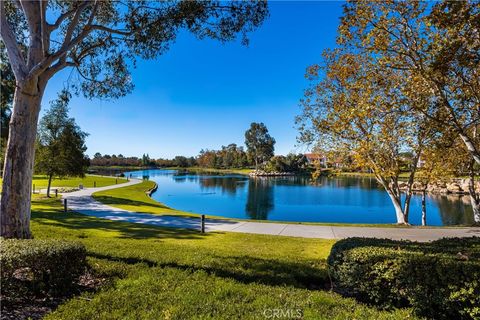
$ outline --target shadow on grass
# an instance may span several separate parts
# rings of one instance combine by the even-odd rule
[[[163,239],[169,238],[180,239],[201,239],[210,235],[207,233],[203,234],[198,231],[186,229],[160,227],[134,223],[122,222],[113,221],[84,215],[72,212],[65,213],[58,210],[52,210],[51,208],[41,209],[38,208],[31,212],[35,222],[42,225],[56,227],[61,227],[77,231],[82,231],[91,230],[95,232],[115,232],[119,235],[112,236],[117,238],[138,239],[152,238]],[[88,237],[83,231],[78,237]]]
[[[145,206],[164,209],[170,209],[170,208],[160,203],[152,203],[141,201],[128,199],[109,196],[102,196],[92,195],[95,200],[100,202],[106,205],[124,205],[141,206]]]
[[[213,263],[208,265],[183,264],[171,261],[158,262],[143,258],[129,257],[120,257],[96,253],[89,253],[88,255],[93,258],[106,260],[110,262],[119,262],[131,265],[138,264],[144,264],[151,268],[155,267],[162,268],[173,268],[189,272],[203,271],[210,275],[231,279],[245,284],[254,283],[258,283],[273,286],[292,286],[298,288],[313,290],[329,290],[331,287],[327,269],[326,268],[313,267],[306,263],[287,262],[279,260],[264,259],[247,256],[214,256]]]

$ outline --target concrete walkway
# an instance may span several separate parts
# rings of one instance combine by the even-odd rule
[[[404,228],[360,227],[310,225],[279,223],[273,223],[212,219],[206,219],[206,231],[222,231],[261,234],[310,238],[339,239],[350,237],[364,237],[387,238],[396,240],[405,239],[419,241],[430,241],[446,237],[463,237],[480,236],[480,228],[420,228],[416,227]],[[129,186],[140,183],[141,180],[133,179],[128,182],[120,184],[96,188],[90,188],[61,195],[67,199],[69,209],[87,215],[111,220],[147,224],[166,227],[196,229],[200,229],[200,219],[177,216],[164,216],[152,214],[138,213],[112,207],[101,203],[93,199],[91,195],[95,192]]]

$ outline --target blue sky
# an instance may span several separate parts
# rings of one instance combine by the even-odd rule
[[[198,40],[187,32],[181,32],[169,51],[155,60],[138,61],[137,68],[131,72],[136,89],[126,97],[109,101],[95,99],[87,100],[81,97],[73,97],[70,106],[72,115],[83,130],[90,134],[87,141],[89,155],[99,152],[103,154],[122,154],[126,156],[139,156],[146,152],[153,158],[165,157],[170,158],[176,155],[195,156],[202,148],[217,149],[230,143],[244,144],[244,133],[251,122],[264,122],[277,142],[275,154],[285,154],[289,152],[305,152],[307,147],[296,145],[297,132],[294,126],[294,117],[301,112],[298,103],[308,83],[303,76],[308,65],[320,62],[323,49],[335,46],[335,36],[342,10],[342,2],[315,2],[270,2],[270,16],[259,29],[250,35],[250,45],[244,48],[239,41],[224,44],[211,40]],[[44,109],[64,85],[67,79],[76,79],[69,69],[50,80],[44,98]]]

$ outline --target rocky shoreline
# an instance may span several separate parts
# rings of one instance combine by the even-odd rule
[[[294,176],[298,174],[291,172],[267,172],[260,170],[256,170],[254,171],[249,173],[249,176],[254,177],[267,177],[286,176]]]
[[[427,193],[441,194],[470,195],[469,188],[469,179],[456,178],[451,180],[447,182],[437,182],[429,183],[426,188],[424,184],[420,182],[414,182],[413,187],[413,192],[423,192],[424,189]],[[400,189],[405,190],[407,189],[407,182],[399,182]],[[480,190],[480,182],[476,182],[475,185],[476,190]]]

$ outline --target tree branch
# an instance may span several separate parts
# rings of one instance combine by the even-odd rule
[[[56,29],[61,25],[64,20],[71,16],[75,13],[77,8],[70,10],[60,15],[57,19],[54,24],[49,24],[48,27],[48,31],[51,32]]]
[[[16,79],[19,83],[25,79],[27,72],[26,67],[25,60],[21,51],[17,43],[16,38],[12,31],[10,26],[7,20],[5,10],[5,5],[4,1],[0,1],[0,34],[2,39],[5,44],[7,51],[8,56]]]
[[[41,13],[41,29],[42,49],[45,55],[47,55],[49,50],[49,37],[50,33],[48,30],[46,19],[46,11],[48,4],[48,0],[42,0],[44,1],[40,1]]]

